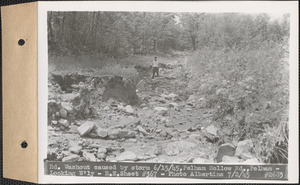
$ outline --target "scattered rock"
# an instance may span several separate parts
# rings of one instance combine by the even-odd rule
[[[98,136],[96,133],[90,132],[86,135],[89,137],[93,138],[97,138]]]
[[[173,155],[173,151],[171,150],[170,150],[165,153],[169,156],[172,156]]]
[[[189,135],[189,137],[190,139],[199,140],[201,139],[201,135],[199,134],[193,134]]]
[[[171,149],[175,149],[175,148],[182,151],[185,151],[192,148],[196,146],[196,144],[195,143],[182,140],[181,141],[177,141],[169,143],[166,148],[167,150]]]
[[[239,163],[240,161],[240,159],[238,157],[234,156],[229,156],[225,155],[222,157],[222,161],[219,163]]]
[[[90,107],[90,113],[93,117],[94,116],[98,115],[98,113],[95,107]]]
[[[179,107],[179,104],[175,103],[169,103],[169,107],[173,108],[178,107]]]
[[[54,126],[55,125],[58,123],[56,120],[52,120],[51,122]]]
[[[167,95],[162,93],[160,96],[163,98],[169,99],[168,98],[170,97]]]
[[[103,110],[106,111],[110,110],[110,107],[109,106],[105,106]]]
[[[96,162],[97,160],[94,154],[84,151],[83,153],[83,157],[87,160],[85,161],[92,162]]]
[[[194,103],[196,99],[196,95],[192,94],[194,95],[190,95],[188,99],[185,101],[188,103]]]
[[[166,131],[162,130],[160,133],[160,136],[164,137],[168,137],[166,136],[168,135]]]
[[[72,154],[68,156],[63,158],[62,161],[63,162],[74,162],[79,160],[80,156],[75,154]]]
[[[166,115],[168,111],[168,108],[162,107],[155,107],[154,110],[157,111],[159,115]]]
[[[48,105],[55,105],[56,104],[56,100],[52,99],[50,100],[48,100]]]
[[[69,149],[69,150],[71,153],[78,154],[81,152],[82,148],[81,146],[74,146],[70,148]]]
[[[106,154],[104,153],[98,153],[97,156],[97,158],[101,159],[105,159],[106,158]]]
[[[206,106],[206,101],[204,97],[203,97],[201,98],[200,98],[198,103],[197,106],[199,108],[205,108]]]
[[[97,135],[101,138],[106,138],[108,135],[108,130],[106,129],[101,128],[97,128],[96,131]]]
[[[100,148],[98,148],[98,153],[104,153],[104,155],[107,151],[107,149],[102,147]]]
[[[208,159],[200,158],[195,158],[192,162],[196,164],[201,164],[209,162],[206,160]]]
[[[67,116],[67,111],[66,110],[62,108],[61,110],[60,108],[59,114],[61,117],[66,118]]]
[[[163,151],[163,150],[161,146],[157,146],[155,150],[154,149],[154,154],[157,155],[161,155]]]
[[[72,104],[67,102],[62,102],[61,104],[62,108],[66,110],[68,114],[69,113],[72,114],[74,112]]]
[[[137,126],[137,130],[143,134],[146,135],[148,135],[148,132],[140,126]]]
[[[178,96],[177,94],[171,93],[168,95],[170,98],[174,98]]]
[[[235,152],[235,148],[234,145],[233,145],[229,143],[224,143],[226,144],[222,144],[218,149],[217,158],[217,162],[219,162],[217,163],[222,162],[223,155],[224,156],[234,156]]]
[[[248,159],[243,162],[243,163],[250,164],[262,164],[262,162],[261,162],[256,158],[251,158],[253,159]]]
[[[77,128],[79,127],[76,126],[71,126],[69,131],[68,132],[73,134],[77,134],[78,132]]]
[[[120,110],[125,111],[126,110],[124,106],[122,104],[118,104],[120,105],[117,105],[117,108]]]
[[[217,131],[218,133],[218,128],[212,124],[210,125],[206,128],[206,131],[210,134],[215,135],[213,136],[218,136],[218,135]]]
[[[255,156],[250,152],[246,152],[248,153],[243,153],[240,155],[238,156],[245,160],[255,158]]]
[[[128,104],[125,108],[126,112],[132,114],[134,113],[134,109],[129,105]]]
[[[219,139],[219,137],[215,137],[214,135],[207,132],[203,132],[204,136],[208,142],[212,143],[216,143]]]
[[[83,136],[87,134],[94,128],[95,124],[93,122],[89,121],[86,122],[77,129],[81,137],[82,136]]]
[[[122,153],[118,156],[116,158],[117,161],[136,161],[138,158],[136,154],[130,151],[126,151]]]
[[[118,138],[122,139],[123,138],[134,138],[136,134],[134,131],[126,130],[119,130],[118,134]]]
[[[64,119],[60,119],[59,122],[59,124],[65,127],[69,127],[69,125],[68,120]]]
[[[238,142],[235,155],[237,156],[241,156],[243,153],[247,153],[249,152],[251,153],[253,147],[253,143],[252,140],[248,139],[246,140],[245,140]]]
[[[117,139],[118,138],[119,130],[120,129],[115,129],[117,130],[111,130],[109,133],[109,138],[112,139]]]
[[[137,139],[130,138],[129,140],[128,138],[128,142],[132,142],[135,143],[137,142]]]

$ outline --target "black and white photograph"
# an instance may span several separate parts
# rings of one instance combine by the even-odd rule
[[[113,164],[118,162],[176,164],[185,164],[191,166],[198,164],[229,165],[287,165],[289,161],[289,117],[290,93],[289,88],[290,70],[289,58],[290,26],[290,13],[206,12],[171,12],[129,11],[47,11],[48,75],[47,135],[47,157],[44,161],[55,162],[81,162],[86,165],[92,162]],[[204,178],[204,173],[197,178]]]

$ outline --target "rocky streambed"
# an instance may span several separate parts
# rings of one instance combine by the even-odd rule
[[[253,153],[253,144],[250,139],[229,143],[222,143],[218,129],[212,121],[212,110],[205,108],[205,100],[193,94],[187,94],[185,90],[188,82],[188,72],[186,66],[178,63],[172,63],[161,69],[161,76],[153,79],[145,78],[136,85],[129,80],[119,76],[104,76],[84,75],[76,73],[56,74],[50,74],[48,88],[49,92],[48,103],[48,151],[47,160],[68,162],[75,161],[107,161],[112,162],[123,161],[197,163],[260,163]]]

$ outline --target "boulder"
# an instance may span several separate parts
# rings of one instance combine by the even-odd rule
[[[217,158],[217,162],[219,162],[217,163],[222,162],[223,155],[224,156],[234,156],[235,152],[235,148],[234,145],[233,145],[229,143],[224,143],[226,144],[222,144],[218,149]]]
[[[61,105],[63,109],[67,111],[67,113],[73,114],[72,113],[74,112],[72,104],[67,102],[61,102]]]
[[[86,161],[91,162],[96,162],[97,160],[94,154],[84,151],[83,153],[83,157],[84,157]]]
[[[137,155],[133,152],[130,151],[126,151],[122,153],[118,156],[116,158],[117,161],[136,161],[138,159]]]
[[[87,134],[94,128],[95,124],[93,122],[89,121],[86,122],[79,127],[77,129],[81,137],[82,136],[83,136]]]
[[[128,113],[133,114],[134,113],[134,109],[129,105],[128,104],[125,108],[125,111]]]
[[[235,155],[237,156],[241,156],[245,153],[249,153],[249,152],[251,153],[253,147],[253,143],[252,140],[248,139],[246,140],[245,140],[238,142]]]
[[[79,160],[80,158],[80,156],[75,154],[72,154],[68,156],[63,158],[62,161],[63,162],[74,162]]]

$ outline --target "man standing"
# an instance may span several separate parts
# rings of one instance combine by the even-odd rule
[[[155,55],[153,62],[153,67],[152,65],[153,69],[153,71],[152,80],[154,77],[156,72],[158,78],[159,74],[159,70],[157,58]]]

